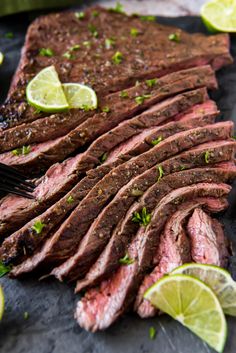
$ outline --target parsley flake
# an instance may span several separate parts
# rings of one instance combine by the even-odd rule
[[[109,11],[119,13],[124,13],[123,5],[119,2],[117,2],[115,8],[110,8]]]
[[[173,41],[179,43],[180,41],[180,34],[176,32],[177,33],[171,33],[168,37],[170,41]]]
[[[74,201],[74,199],[72,195],[71,195],[66,199],[68,200],[66,200],[68,204],[72,204]]]
[[[106,38],[105,41],[105,48],[107,49],[111,49],[111,46],[112,48],[115,44],[115,40],[112,38]]]
[[[146,226],[150,223],[151,219],[151,214],[147,213],[147,211],[146,207],[143,207],[141,212],[134,212],[132,219],[133,222],[138,223],[139,223],[140,226]]]
[[[23,146],[22,148],[18,148],[12,151],[12,154],[16,156],[25,155],[29,154],[31,150],[31,147],[29,146]]]
[[[164,175],[164,172],[162,166],[161,165],[157,167],[159,174],[157,182],[159,182]]]
[[[136,28],[131,28],[130,32],[131,36],[136,37],[138,37],[136,36],[140,33],[138,29]]]
[[[143,104],[146,98],[147,99],[151,97],[151,94],[146,94],[144,95],[143,95],[135,97],[135,102],[139,105]]]
[[[156,20],[155,16],[147,15],[141,15],[140,18],[142,21],[146,21],[153,22]]]
[[[99,15],[99,11],[95,10],[92,12],[92,16],[94,17],[98,17]]]
[[[69,51],[68,51],[66,52],[62,55],[62,56],[68,59],[70,59],[70,60],[75,58],[73,54]]]
[[[80,45],[78,44],[76,44],[69,48],[70,51],[75,51],[80,49]]]
[[[8,32],[5,34],[5,38],[11,39],[15,37],[14,36],[13,32]]]
[[[77,19],[81,19],[80,20],[85,18],[85,13],[83,12],[75,12],[75,16]]]
[[[151,340],[155,339],[156,335],[156,330],[152,325],[149,329],[149,335],[150,339],[153,339]]]
[[[183,165],[181,165],[180,168],[181,171],[185,170],[187,168]]]
[[[148,79],[150,80],[146,80],[145,83],[146,83],[148,87],[152,87],[157,83],[157,79]]]
[[[129,96],[128,97],[128,92],[124,91],[121,91],[119,95],[121,98],[128,98]]]
[[[103,112],[109,113],[110,112],[110,108],[108,106],[104,106],[102,109],[102,113]]]
[[[163,140],[162,137],[163,136],[159,136],[158,138],[151,141],[151,144],[154,146],[158,144]]]
[[[6,274],[11,271],[12,267],[11,265],[5,266],[1,261],[0,264],[0,277],[2,277]]]
[[[123,54],[121,52],[117,51],[112,57],[112,60],[114,64],[120,64],[122,62],[123,58]]]
[[[108,154],[107,152],[103,153],[99,158],[99,160],[101,164],[105,162],[107,160]]]
[[[205,163],[208,164],[209,162],[210,156],[210,152],[208,151],[206,151],[204,155]]]
[[[91,42],[87,41],[84,41],[83,44],[85,47],[90,48],[91,46]]]
[[[39,49],[39,55],[47,57],[52,57],[54,54],[53,50],[49,48],[43,48]]]
[[[29,317],[29,313],[28,312],[24,312],[24,316],[23,314],[25,320],[27,320]]]
[[[93,36],[93,37],[97,38],[98,36],[98,32],[96,28],[93,24],[89,24],[88,27],[89,30]]]
[[[43,229],[46,225],[44,224],[39,220],[40,221],[36,221],[32,227],[32,231],[33,230],[38,234],[40,234],[41,233]]]
[[[128,265],[133,264],[135,260],[129,257],[128,253],[126,253],[124,257],[119,259],[119,263],[122,265]]]

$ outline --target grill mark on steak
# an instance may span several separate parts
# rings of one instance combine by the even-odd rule
[[[82,280],[78,280],[77,282],[75,291],[78,292],[87,287],[91,287],[96,285],[109,276],[119,265],[118,260],[124,256],[125,250],[127,245],[138,230],[138,225],[131,221],[134,212],[140,212],[144,206],[148,211],[150,213],[161,198],[174,189],[184,186],[204,182],[225,183],[236,177],[236,168],[234,164],[230,163],[229,164],[215,167],[214,165],[210,168],[197,168],[178,172],[165,177],[160,181],[158,187],[156,184],[148,189],[138,202],[135,202],[127,212],[124,218],[122,218],[116,228],[113,230],[111,238],[109,242],[97,260],[92,266]],[[171,158],[168,163],[171,164]]]
[[[226,267],[228,262],[229,254],[227,247],[228,245],[226,238],[225,238],[223,229],[220,223],[216,220],[208,216],[205,212],[198,208],[196,208],[193,213],[188,223],[187,228],[188,233],[190,237],[191,243],[191,253],[193,261],[198,263],[202,263],[216,265],[222,267]]]
[[[207,204],[194,200],[180,206],[177,212],[170,218],[166,224],[165,229],[160,238],[160,243],[155,256],[156,263],[153,264],[156,266],[150,274],[146,275],[139,289],[134,306],[135,311],[143,318],[153,317],[157,314],[158,310],[152,306],[150,302],[143,298],[144,293],[149,287],[166,274],[172,271],[177,267],[191,261],[190,241],[183,226],[188,216],[197,209],[205,214],[199,207],[208,206]],[[210,204],[210,211],[218,212],[224,210],[228,205],[227,201],[220,210],[218,207],[212,210]],[[209,258],[209,264],[219,265],[219,262],[215,259]],[[215,249],[217,246],[217,253],[221,252],[220,246],[215,244]],[[214,253],[214,249],[213,248],[208,251]],[[224,235],[221,228],[222,235],[224,240]],[[202,263],[201,260],[196,262]],[[199,225],[197,223],[193,225]],[[212,231],[210,228],[208,231]],[[224,249],[222,249],[223,253]]]
[[[84,153],[67,160],[60,164],[55,164],[47,171],[45,176],[36,182],[38,185],[34,192],[36,200],[32,201],[15,195],[9,195],[0,201],[0,234],[5,237],[34,217],[65,195],[78,181],[85,171],[96,166],[100,162],[99,157],[108,152],[122,141],[126,140],[132,135],[140,132],[146,127],[157,125],[165,122],[165,120],[170,118],[175,119],[184,119],[203,116],[213,116],[215,111],[217,115],[217,106],[211,101],[202,102],[207,98],[207,94],[204,89],[200,89],[182,94],[159,103],[147,111],[134,118],[122,122],[119,126],[98,138]],[[96,180],[98,181],[102,174],[98,171]],[[20,168],[24,171],[27,166],[27,162]],[[29,156],[24,156],[26,160]],[[118,162],[122,163],[123,159]]]
[[[129,182],[134,177],[142,173],[157,163],[162,161],[180,152],[210,140],[215,141],[229,138],[233,132],[233,123],[229,121],[227,122],[214,124],[185,131],[170,137],[143,154],[134,158],[127,162],[120,165],[109,173],[93,188],[69,217],[70,227],[65,229],[65,233],[73,234],[76,227],[76,237],[73,238],[73,249],[75,250],[81,238],[88,229],[94,219],[105,205],[119,190],[123,186]],[[51,219],[44,223],[47,224],[37,238],[31,228],[23,227],[24,231],[15,232],[4,241],[0,249],[1,258],[6,263],[19,261],[22,256],[23,248],[26,253],[34,251],[44,239],[44,232],[50,225]],[[77,226],[79,223],[79,230]]]
[[[137,290],[146,272],[150,269],[155,252],[159,242],[159,236],[167,220],[178,208],[182,203],[195,198],[206,197],[222,198],[228,194],[231,188],[227,185],[223,184],[205,183],[184,187],[173,191],[162,199],[153,213],[151,223],[144,229],[142,226],[128,248],[128,257],[135,260],[132,264],[126,266],[122,266],[107,280],[102,282],[99,288],[88,290],[83,298],[77,304],[75,317],[80,326],[86,329],[94,332],[98,330],[102,330],[108,327],[125,312],[132,303]]]
[[[132,215],[135,210],[139,211],[145,205],[150,209],[155,207],[157,198],[162,196],[166,193],[170,191],[172,186],[176,186],[183,185],[179,181],[183,182],[185,177],[190,179],[193,173],[193,181],[197,182],[204,181],[204,178],[198,169],[192,172],[191,168],[205,164],[204,157],[206,151],[209,151],[215,157],[209,161],[212,163],[230,160],[234,157],[235,143],[226,141],[218,144],[214,143],[210,143],[202,148],[201,145],[194,151],[188,151],[166,161],[163,164],[166,176],[158,184],[163,192],[159,191],[159,187],[150,188],[150,192],[144,194],[138,204],[140,206],[130,212],[127,221],[130,230],[127,230],[127,225],[124,232],[125,236],[118,240],[118,248],[115,244],[110,251],[111,255],[109,257],[109,249],[107,257],[109,259],[105,262],[103,271],[111,272],[117,265],[116,259],[122,256],[125,246],[124,242],[130,238],[137,230],[137,225],[131,221]],[[66,251],[68,239],[64,234],[59,231],[54,234],[43,244],[42,248],[31,257],[28,258],[19,265],[14,268],[12,272],[12,276],[18,276],[36,269],[47,270],[54,266],[62,262],[70,255]],[[207,182],[212,174],[212,181],[220,182],[233,179],[235,175],[235,168],[234,163],[221,163],[218,168],[217,172],[212,169],[207,168],[205,173],[209,176]],[[189,171],[176,173],[176,177],[173,175],[167,176],[172,172],[179,171],[183,159],[187,170]],[[149,177],[155,184],[157,177],[157,173],[154,166],[152,173]],[[227,177],[224,171],[227,170]],[[168,187],[164,187],[167,182]],[[223,170],[219,169],[221,166]]]
[[[197,145],[197,140],[200,142],[206,142],[211,134],[213,126],[217,126],[222,123],[217,124],[185,131],[168,138],[147,152],[116,168],[104,177],[73,212],[70,216],[67,221],[70,226],[69,230],[65,228],[64,232],[73,238],[73,248],[71,243],[70,246],[75,253],[74,257],[72,257],[58,268],[53,270],[53,274],[59,279],[67,278],[71,271],[77,267],[77,254],[79,257],[80,245],[76,254],[75,249],[75,237],[73,237],[74,232],[79,243],[82,238],[89,228],[91,224],[98,215],[99,213],[117,192],[133,178],[143,173],[156,164],[184,150]],[[213,139],[213,141],[218,134],[217,140],[219,137],[218,132]],[[225,128],[222,133],[225,134]],[[97,243],[99,242],[97,234]],[[232,122],[228,124],[232,126]],[[136,185],[132,184],[132,188]],[[72,251],[69,255],[73,255]]]
[[[67,13],[52,15],[36,20],[29,28],[20,64],[9,93],[8,100],[1,110],[1,115],[8,117],[4,123],[12,126],[17,123],[33,119],[32,110],[24,102],[25,87],[28,81],[40,70],[44,67],[54,64],[58,72],[62,82],[80,82],[90,84],[101,96],[112,91],[117,91],[134,84],[137,79],[151,78],[155,76],[159,77],[169,72],[210,63],[215,70],[233,62],[229,52],[229,37],[224,34],[207,37],[201,34],[188,34],[179,29],[181,36],[181,43],[169,42],[168,35],[173,32],[174,28],[157,24],[143,23],[140,19],[123,15],[110,13],[106,10],[99,9],[101,15],[93,19],[90,8],[86,13],[86,19],[78,22],[73,13]],[[74,53],[75,58],[72,62],[62,56],[70,38],[70,45],[81,43],[81,48],[78,53]],[[51,47],[55,54],[52,58],[38,56],[38,50],[43,47]],[[112,58],[114,50],[123,52],[123,62],[119,65],[112,64]],[[104,49],[104,38],[116,37],[115,48]],[[87,27],[89,22],[94,23],[100,33],[97,38],[93,37]],[[140,31],[137,38],[127,35],[132,25]],[[91,48],[83,46],[83,41],[90,41]],[[153,44],[152,37],[158,38],[158,43]],[[18,108],[20,102],[22,109]]]

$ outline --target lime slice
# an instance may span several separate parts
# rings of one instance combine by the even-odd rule
[[[201,9],[201,16],[203,21],[207,28],[211,31],[232,32],[236,32],[236,0],[214,0],[204,4]]]
[[[0,66],[3,62],[4,58],[4,55],[1,51],[0,53]]]
[[[224,312],[229,315],[236,316],[236,282],[232,278],[230,274],[225,270],[217,266],[202,264],[186,264],[175,269],[171,274],[184,274],[192,276],[201,280],[208,285],[214,292],[218,298]]]
[[[188,328],[207,343],[218,352],[222,352],[224,347],[227,334],[227,326],[224,314],[220,304],[214,292],[205,284],[201,281],[191,276],[177,274],[177,275],[164,276],[146,291],[144,297],[151,302],[151,304],[168,314]]]
[[[4,295],[2,287],[0,285],[0,322],[1,320],[3,315],[4,309]]]
[[[85,85],[84,85],[77,83],[67,83],[62,85],[64,92],[65,95],[69,105],[69,108],[85,108],[89,110],[92,110],[97,108],[97,97],[95,91],[91,88]]]
[[[44,112],[59,112],[67,110],[69,107],[60,81],[57,73],[54,66],[49,66],[42,70],[31,80],[27,86],[26,90],[26,94],[29,104]]]

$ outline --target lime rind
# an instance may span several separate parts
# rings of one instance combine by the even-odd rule
[[[94,90],[88,86],[82,84],[76,83],[64,83],[66,84],[62,84],[62,87],[68,103],[70,109],[82,109],[85,107],[90,110],[96,109],[98,104],[96,94]]]
[[[144,297],[151,302],[151,304],[168,314],[188,328],[207,343],[218,352],[222,352],[224,347],[227,336],[227,325],[224,314],[218,299],[210,287],[200,280],[189,275],[177,274],[172,274],[174,275],[165,276],[158,281],[145,292]]]
[[[185,274],[190,275],[201,280],[209,286],[210,286],[218,298],[225,314],[232,316],[236,316],[236,283],[231,276],[229,272],[222,268],[214,265],[201,264],[193,263],[185,264],[175,269],[171,274]]]
[[[1,51],[0,54],[0,64],[1,66],[4,60],[4,55]]]
[[[0,285],[0,321],[1,321],[4,311],[5,302],[4,297],[4,293],[2,288]]]
[[[201,8],[201,16],[204,23],[207,28],[210,32],[227,32],[236,33],[236,0],[214,0],[204,4]]]

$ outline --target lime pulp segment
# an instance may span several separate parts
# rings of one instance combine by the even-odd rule
[[[87,86],[77,83],[64,83],[66,84],[62,84],[63,90],[70,108],[78,109],[78,108],[82,109],[85,108],[89,110],[92,110],[97,108],[97,97],[95,91],[91,88]]]
[[[236,0],[214,0],[204,4],[201,9],[201,15],[202,19],[206,26],[210,31],[235,32],[236,32]]]

